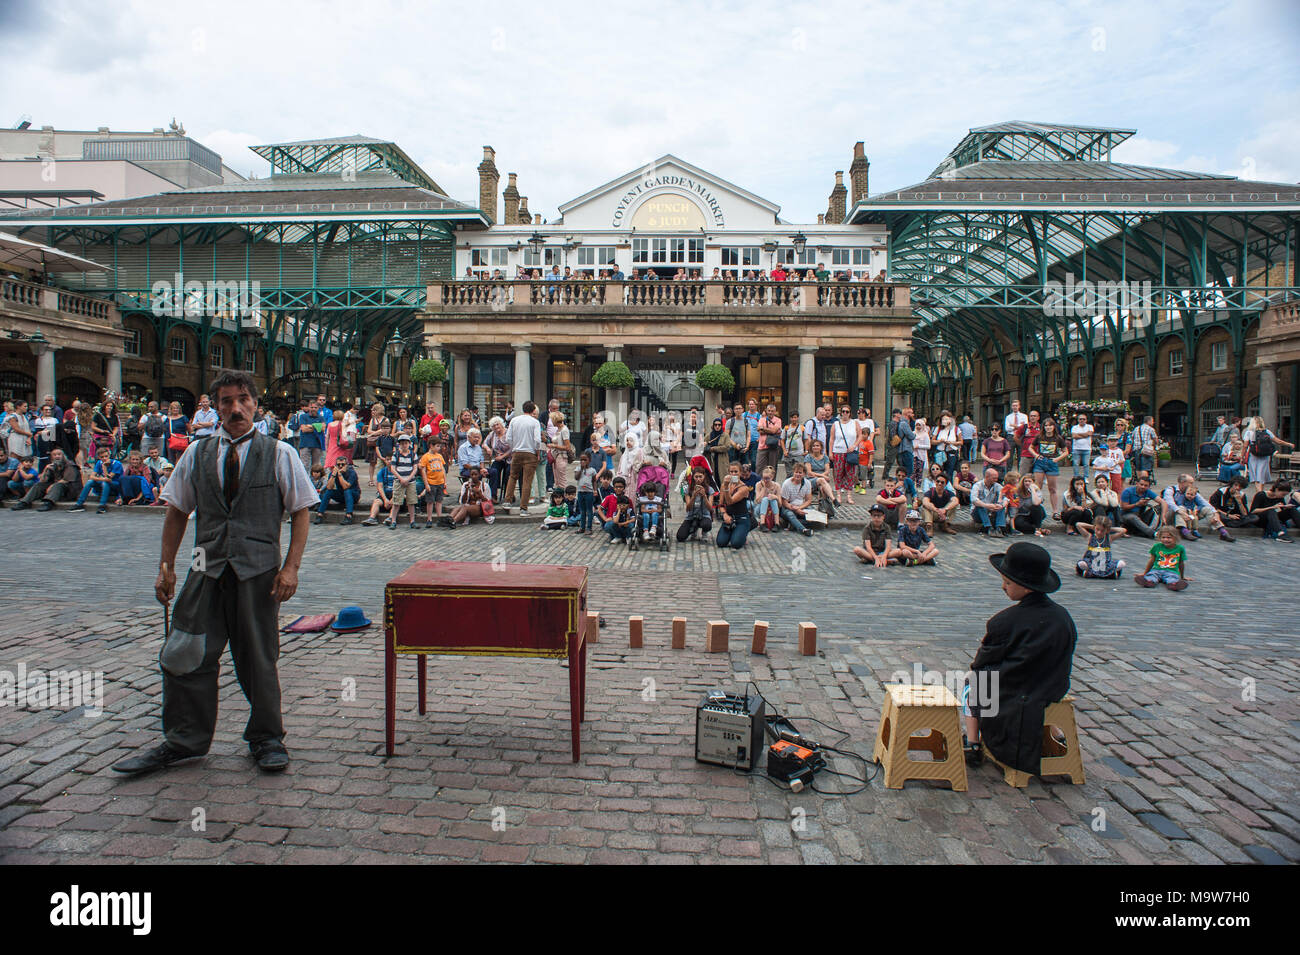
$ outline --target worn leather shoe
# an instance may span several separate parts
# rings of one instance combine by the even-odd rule
[[[197,758],[200,754],[183,753],[165,742],[151,751],[119,761],[112,766],[113,771],[128,775],[139,775],[161,769],[179,761]]]
[[[261,770],[267,772],[281,772],[289,765],[289,756],[281,740],[272,739],[250,744],[250,752]]]

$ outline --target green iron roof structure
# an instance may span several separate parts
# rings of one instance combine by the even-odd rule
[[[967,379],[990,338],[1005,379],[1010,356],[1038,366],[1082,353],[1090,370],[1100,353],[1119,354],[1131,341],[1145,342],[1153,356],[1158,334],[1181,333],[1191,350],[1209,325],[1228,325],[1236,352],[1235,391],[1240,393],[1245,330],[1269,304],[1300,295],[1295,267],[1300,185],[1246,181],[1228,176],[1110,162],[1112,148],[1133,134],[1134,130],[1011,122],[971,130],[927,181],[860,200],[849,214],[850,223],[882,223],[890,229],[891,279],[911,284],[919,346],[940,336],[954,348],[945,368],[932,367],[936,376]],[[1127,299],[1082,301],[1086,289],[1114,292],[1122,286]],[[1080,294],[1062,303],[1060,288],[1078,289]],[[925,365],[927,353],[919,347],[916,358]]]
[[[253,147],[273,164],[272,176],[113,201],[0,213],[0,228],[111,266],[111,273],[54,275],[60,285],[111,299],[124,314],[148,317],[162,345],[172,327],[184,323],[196,326],[204,355],[212,334],[232,334],[238,362],[244,347],[291,348],[295,369],[304,354],[314,352],[317,370],[329,359],[339,368],[349,357],[393,336],[418,344],[428,283],[453,276],[455,233],[489,226],[481,210],[452,199],[394,143],[358,136]],[[192,283],[242,283],[256,290],[255,320],[264,334],[259,344],[238,335],[242,323],[227,310],[196,307],[178,317],[156,307],[171,290]]]

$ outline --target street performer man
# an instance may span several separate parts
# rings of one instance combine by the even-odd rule
[[[192,442],[179,460],[161,495],[167,506],[155,594],[166,607],[176,592],[175,558],[192,513],[197,517],[194,555],[159,656],[163,679],[163,743],[149,752],[117,762],[113,770],[134,776],[208,753],[216,726],[220,659],[229,642],[236,676],[252,710],[244,735],[259,769],[275,773],[287,768],[277,663],[279,651],[278,607],[298,589],[298,572],[307,539],[311,510],[320,500],[294,448],[253,428],[258,395],[251,375],[227,370],[211,386],[222,426],[213,434]],[[292,516],[291,543],[281,565],[280,530],[286,511]]]
[[[1050,566],[1050,554],[1036,543],[1014,543],[1005,553],[988,555],[991,563],[1002,575],[1002,590],[1017,604],[989,618],[985,636],[971,666],[976,678],[970,681],[966,727],[968,763],[982,763],[981,740],[999,761],[1020,771],[1038,775],[1042,754],[1042,727],[1046,706],[1063,698],[1068,691],[1077,631],[1069,612],[1046,596],[1060,587],[1060,579]],[[989,671],[992,676],[984,680],[982,671]]]

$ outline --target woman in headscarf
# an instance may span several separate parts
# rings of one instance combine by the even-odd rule
[[[728,444],[723,422],[723,418],[720,416],[713,419],[711,429],[705,438],[704,447],[704,453],[710,464],[715,476],[726,472],[726,462]]]
[[[634,434],[629,433],[624,436],[624,446],[617,465],[616,474],[624,478],[630,493],[635,487],[635,480],[643,459],[643,453]]]

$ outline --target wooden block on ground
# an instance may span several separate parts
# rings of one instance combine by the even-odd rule
[[[628,621],[629,625],[629,646],[632,648],[641,648],[643,644],[643,616],[630,616]]]
[[[599,613],[588,611],[586,614],[586,623],[587,627],[586,638],[586,642],[593,644],[599,642]]]
[[[755,620],[751,648],[751,653],[756,654],[765,654],[765,645],[767,633],[769,625],[768,621],[761,621]]]
[[[683,617],[674,617],[672,623],[672,629],[671,648],[675,650],[685,649],[686,643],[686,630],[687,618]]]
[[[705,647],[706,652],[712,653],[717,652],[727,652],[729,648],[729,623],[724,620],[710,620],[707,625]]]
[[[803,622],[798,624],[798,642],[799,652],[806,656],[817,654],[817,629],[815,624],[811,622]]]

